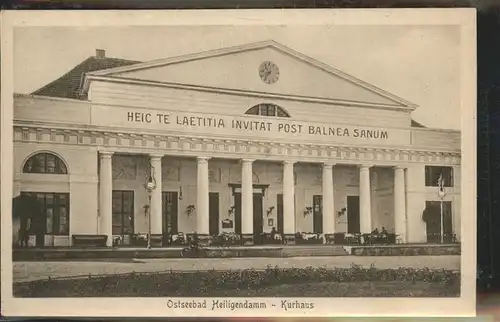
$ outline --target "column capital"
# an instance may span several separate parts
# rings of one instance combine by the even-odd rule
[[[298,162],[294,160],[283,160],[282,163],[284,165],[293,165]]]
[[[99,151],[99,153],[100,157],[105,158],[111,158],[114,153],[115,152],[105,151]]]
[[[250,159],[244,158],[246,159],[241,159],[241,162],[244,163],[252,163],[257,160],[253,159]]]
[[[373,167],[375,166],[372,164],[359,164],[357,165],[360,170],[368,170]]]
[[[397,165],[398,166],[394,166],[393,169],[396,171],[403,171],[407,168],[405,166]]]
[[[164,154],[156,153],[150,153],[149,156],[151,160],[158,159],[160,159],[164,157]]]
[[[322,164],[323,168],[329,168],[327,169],[333,168],[336,164],[335,162],[331,162],[327,161],[328,162],[323,162]]]
[[[204,163],[209,161],[211,157],[203,156],[199,156],[201,157],[197,157],[197,162],[200,163]]]

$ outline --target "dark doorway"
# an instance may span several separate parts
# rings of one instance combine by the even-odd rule
[[[241,218],[242,214],[242,210],[241,193],[234,193],[234,225],[235,233],[237,234],[241,234],[242,230]]]
[[[36,247],[41,247],[45,246],[45,235],[61,235],[65,236],[69,235],[69,193],[57,193],[35,192],[22,192],[22,195],[36,198],[36,206],[37,210],[29,215],[31,220],[29,234],[34,234],[36,237]]]
[[[278,232],[283,234],[284,232],[284,223],[283,214],[284,210],[283,205],[283,194],[278,194],[277,197],[277,230]]]
[[[163,234],[169,236],[167,235],[178,234],[178,191],[166,191],[162,193],[162,201],[163,223]]]
[[[209,234],[212,235],[217,235],[219,232],[219,193],[215,192],[210,192],[209,195]]]
[[[253,196],[253,227],[254,235],[256,236],[260,236],[260,235],[263,231],[263,195],[260,193],[254,193]]]
[[[112,190],[112,234],[122,236],[124,243],[129,241],[129,238],[125,239],[125,236],[131,236],[134,232],[134,191],[116,190]]]
[[[360,207],[359,202],[360,204],[359,196],[347,196],[347,219],[348,223],[347,232],[350,233],[360,233]]]
[[[263,231],[263,195],[259,193],[254,193],[253,198],[253,229],[254,235],[260,235]],[[241,221],[242,215],[242,208],[241,193],[237,192],[238,193],[234,193],[235,206],[234,215],[235,233],[242,233],[242,225]]]
[[[426,204],[425,217],[427,236],[427,243],[441,243],[441,208],[440,201],[427,201]],[[443,201],[443,225],[444,243],[448,243],[452,242],[451,236],[453,232],[452,227],[452,201]]]
[[[322,233],[323,231],[323,215],[322,210],[323,212],[322,206],[323,196],[321,195],[314,195],[313,198],[313,232],[316,233]]]

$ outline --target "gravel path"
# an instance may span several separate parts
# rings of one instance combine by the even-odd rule
[[[332,268],[336,267],[345,268],[353,264],[369,266],[373,264],[378,268],[392,268],[403,267],[422,268],[426,267],[438,269],[460,270],[460,256],[407,256],[403,257],[389,256],[372,256],[368,257],[354,256],[338,256],[336,257],[307,257],[285,258],[236,258],[214,259],[137,259],[128,261],[84,261],[78,262],[74,261],[46,262],[13,262],[13,276],[14,282],[19,282],[43,279],[50,277],[59,277],[95,274],[114,274],[134,272],[149,272],[169,270],[181,270],[185,271],[204,270],[249,269],[247,268],[264,269],[269,265],[284,268],[303,268],[308,266]]]

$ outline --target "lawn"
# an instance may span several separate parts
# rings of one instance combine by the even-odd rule
[[[85,277],[81,278],[46,280],[14,284],[14,296],[19,297],[248,297],[413,297],[460,297],[460,273],[442,270],[421,269],[421,270],[404,268],[379,270],[374,268],[361,268],[356,266],[346,269],[335,269],[331,270],[319,268],[291,269],[269,268],[261,271],[251,270],[189,272],[167,272]]]

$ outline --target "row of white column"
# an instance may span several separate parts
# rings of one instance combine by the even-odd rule
[[[108,236],[108,245],[112,245],[112,152],[100,152],[100,175],[99,210],[101,227],[100,233]],[[197,157],[197,199],[196,210],[198,234],[209,234],[209,176],[208,165],[209,157]],[[295,234],[295,202],[294,161],[283,161],[283,234]],[[323,216],[323,232],[327,234],[335,232],[336,214],[334,193],[333,174],[334,163],[323,163],[322,172]],[[242,234],[253,234],[253,196],[252,165],[255,160],[251,159],[244,159],[240,162],[242,166],[242,184],[241,188],[242,200]],[[151,193],[151,219],[152,234],[162,234],[162,179],[161,172],[163,155],[150,155],[150,160],[156,182],[156,188]],[[406,201],[404,168],[396,167],[394,175],[394,199],[395,231],[404,241],[406,233]],[[359,168],[360,184],[360,232],[367,233],[372,232],[371,215],[371,199],[370,166],[360,164]]]

